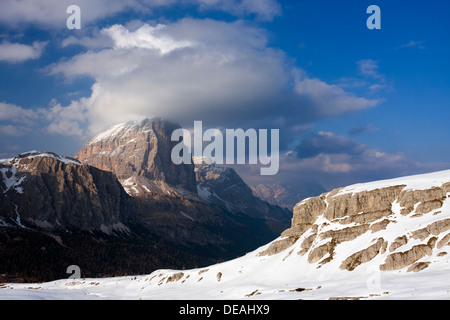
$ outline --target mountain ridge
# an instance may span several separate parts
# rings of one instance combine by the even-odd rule
[[[114,172],[119,180],[128,179],[133,176],[144,177],[150,180],[162,181],[172,186],[178,186],[194,194],[197,192],[193,164],[187,164],[175,165],[171,160],[171,150],[177,144],[171,141],[171,133],[181,126],[156,117],[148,118],[138,121],[131,121],[116,125],[88,141],[75,156],[80,162],[91,165],[104,170]]]
[[[0,161],[0,252],[10,256],[10,261],[0,262],[4,274],[24,270],[23,278],[43,281],[61,277],[61,265],[72,256],[84,256],[69,252],[66,243],[79,241],[87,253],[83,259],[96,260],[94,248],[99,241],[105,245],[100,249],[115,257],[120,273],[135,272],[151,267],[176,266],[190,267],[229,259],[243,254],[274,238],[288,225],[292,212],[259,201],[260,206],[253,206],[253,211],[244,211],[245,201],[255,204],[255,197],[241,198],[238,206],[231,197],[228,203],[237,210],[208,201],[199,195],[194,165],[185,165],[174,167],[170,159],[171,142],[170,137],[171,130],[180,127],[159,118],[154,118],[118,125],[88,141],[75,158],[64,157],[51,152],[30,152],[21,154],[14,158]],[[97,267],[89,261],[79,261],[88,276],[98,275],[101,270],[110,270],[105,275],[111,274],[111,267],[106,259],[99,262]],[[127,246],[140,249],[128,257],[134,261],[141,256],[146,258],[139,262],[136,269],[126,263],[126,254],[115,252],[115,247],[121,240],[120,251]],[[62,260],[55,264],[46,267],[51,271],[40,272],[52,252]],[[25,267],[27,254],[36,258],[31,267]],[[147,267],[145,260],[151,251],[155,255],[149,259],[150,263]],[[15,243],[8,234],[16,234],[19,241]],[[161,250],[156,255],[153,249],[159,246]],[[23,253],[15,252],[16,248],[23,248]],[[239,177],[242,188],[248,188]],[[208,187],[215,187],[212,179]],[[175,257],[185,257],[178,262]],[[38,248],[47,248],[42,253]],[[95,244],[89,247],[90,240]]]
[[[86,231],[102,230],[108,233],[115,229],[127,230],[123,223],[126,214],[127,198],[113,174],[91,167],[81,165],[77,160],[60,156],[54,153],[43,153],[34,151],[32,152],[24,153],[13,159],[0,164],[0,177],[3,191],[0,195],[0,206],[3,220],[8,219],[11,223],[16,222],[19,226],[24,227],[23,223],[27,222],[29,226],[45,230],[66,229],[78,229]]]
[[[274,228],[273,237],[288,224],[292,212],[279,207],[267,204],[260,200],[255,198],[251,192],[246,192],[244,197],[241,191],[250,189],[234,170],[215,166],[205,166],[198,163],[174,165],[171,159],[171,150],[178,143],[171,141],[172,132],[180,127],[179,125],[158,117],[153,117],[124,123],[114,126],[90,140],[82,147],[75,157],[81,162],[101,169],[113,172],[118,178],[127,193],[134,198],[142,200],[142,205],[152,204],[152,210],[161,211],[159,217],[153,213],[150,219],[160,225],[165,225],[170,216],[168,214],[169,210],[175,217],[181,214],[183,218],[197,222],[206,218],[198,211],[204,211],[207,216],[218,216],[211,211],[210,204],[217,212],[217,207],[226,212],[246,218],[270,221],[269,230]],[[198,194],[199,189],[205,192],[205,188],[214,189],[219,197],[213,201]],[[213,169],[220,172],[219,179],[211,179]],[[229,190],[239,185],[239,190],[226,195],[224,189]],[[141,209],[141,214],[144,220],[148,220],[149,215]],[[220,189],[217,185],[219,181],[226,180]],[[247,206],[253,210],[244,210],[243,206]],[[228,201],[216,201],[221,197]],[[170,229],[164,234],[171,234]],[[258,203],[258,206],[248,205]],[[156,227],[155,232],[161,232]],[[242,203],[237,203],[238,198]],[[189,225],[192,221],[186,221]],[[199,207],[197,211],[194,206]]]

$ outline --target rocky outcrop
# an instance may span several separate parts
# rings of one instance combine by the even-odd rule
[[[278,254],[278,253],[283,251],[287,248],[293,245],[297,240],[296,238],[288,237],[286,238],[285,238],[275,242],[269,246],[266,250],[260,252],[259,255],[262,256]]]
[[[235,214],[242,214],[253,218],[269,220],[279,223],[278,233],[285,229],[289,226],[289,221],[292,216],[292,212],[288,209],[267,203],[254,195],[251,188],[244,182],[234,169],[221,167],[207,164],[201,159],[196,158],[196,178],[198,186],[198,192],[201,197],[207,201]]]
[[[413,210],[415,205],[418,204],[418,206],[415,210],[417,214],[423,214],[442,207],[443,202],[446,198],[447,189],[444,185],[441,187],[435,187],[430,189],[424,190],[407,190],[403,192],[398,199],[401,207],[402,207],[402,214],[407,215]]]
[[[436,238],[431,238],[427,244],[414,245],[411,249],[401,252],[394,253],[387,256],[384,264],[380,265],[380,270],[396,270],[404,268],[411,265],[426,256],[430,256],[432,254],[435,244]]]
[[[389,251],[392,252],[399,248],[400,247],[408,243],[408,237],[404,235],[399,237],[398,237],[390,244]]]
[[[0,195],[0,215],[5,223],[26,227],[33,227],[46,230],[55,230],[76,229],[88,231],[96,230],[110,233],[116,230],[126,231],[125,221],[127,216],[127,207],[129,203],[129,197],[123,190],[120,184],[112,173],[81,164],[75,160],[58,156],[52,153],[44,153],[32,152],[19,155],[8,163],[2,163],[0,179],[3,183],[3,191]]]
[[[197,190],[193,164],[187,164],[175,165],[171,160],[171,152],[177,142],[171,142],[171,135],[179,126],[159,118],[153,118],[140,121],[133,121],[115,126],[87,142],[75,156],[80,162],[105,170],[113,172],[122,181],[135,177],[143,177],[150,181],[161,182],[175,188],[180,188],[195,194]]]
[[[381,252],[381,253],[385,252],[387,243],[384,239],[381,238],[376,241],[376,243],[372,245],[367,248],[357,252],[353,254],[343,261],[340,268],[350,271],[354,270],[358,266],[362,264],[370,261]]]
[[[423,187],[416,183],[413,187],[408,185],[408,178],[403,184],[401,179],[392,182],[357,185],[331,191],[316,197],[306,199],[295,206],[291,227],[283,232],[279,240],[272,242],[270,246],[259,254],[263,256],[276,254],[296,245],[297,254],[306,257],[308,262],[321,267],[339,258],[338,264],[340,269],[351,271],[375,259],[381,271],[406,269],[410,271],[419,272],[427,267],[432,262],[427,259],[435,254],[440,258],[448,253],[443,250],[450,242],[450,222],[448,208],[444,207],[450,196],[450,171],[430,175],[430,181],[423,177],[417,179],[424,179],[425,186],[430,183],[430,187]],[[360,249],[353,251],[339,251],[349,246]],[[406,228],[398,228],[396,224],[405,224]]]
[[[393,186],[390,187],[368,191],[359,192],[355,194],[351,193],[338,194],[334,196],[330,196],[326,197],[327,205],[324,215],[327,220],[342,219],[340,223],[346,224],[359,221],[356,220],[362,220],[369,222],[377,220],[382,216],[386,216],[392,213],[391,208],[393,202],[399,195],[404,186]]]

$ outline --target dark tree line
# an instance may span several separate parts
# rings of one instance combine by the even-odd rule
[[[146,233],[135,233],[131,236],[125,236],[117,235],[109,236],[99,233],[95,234],[84,232],[62,232],[50,236],[44,232],[9,228],[2,228],[0,232],[0,282],[44,282],[67,278],[72,275],[65,272],[70,265],[77,265],[81,271],[81,278],[99,278],[106,277],[148,274],[158,269],[165,268],[183,269],[206,265],[217,261],[202,256],[197,248],[184,248],[165,241]],[[55,235],[61,238],[62,245],[54,239]]]

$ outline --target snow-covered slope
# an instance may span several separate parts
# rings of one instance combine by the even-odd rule
[[[204,268],[189,270],[160,270],[148,275],[121,278],[64,280],[42,284],[0,284],[0,298],[61,299],[228,299],[450,299],[450,284],[448,280],[450,269],[449,257],[450,225],[450,170],[436,173],[356,185],[332,191],[319,197],[306,199],[295,206],[291,229],[287,230],[276,240],[240,258]]]
[[[107,130],[99,134],[89,141],[88,140],[88,144],[95,144],[99,142],[110,141],[116,139],[120,139],[124,136],[127,136],[128,133],[133,133],[134,131],[139,130],[142,132],[150,132],[152,128],[146,127],[147,123],[153,120],[157,120],[157,118],[147,118],[148,121],[142,121],[138,120],[134,121],[130,121],[113,126]]]
[[[80,165],[80,162],[74,159],[68,157],[60,156],[54,153],[50,152],[29,151],[18,155],[17,157],[8,159],[0,159],[0,189],[5,195],[9,190],[13,190],[21,195],[23,193],[23,189],[22,184],[25,181],[26,177],[23,173],[19,173],[18,171],[32,171],[33,169],[30,165],[26,160],[30,160],[35,158],[39,158],[46,157],[55,159],[66,164],[72,163],[70,164]]]

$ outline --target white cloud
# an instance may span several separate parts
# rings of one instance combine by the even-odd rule
[[[370,59],[362,59],[364,60],[360,60],[356,63],[358,64],[360,73],[364,76],[376,79],[382,78],[382,76],[378,71],[379,67],[377,61]]]
[[[40,57],[44,49],[48,42],[40,42],[36,41],[31,45],[16,43],[4,42],[0,44],[0,61],[4,61],[14,63],[22,62],[27,60],[36,59]]]
[[[6,120],[16,122],[29,123],[30,120],[38,119],[38,113],[32,110],[22,108],[22,107],[13,104],[9,104],[4,102],[0,102],[0,120]]]
[[[390,88],[385,84],[376,83],[371,85],[368,88],[370,92],[374,93],[381,90],[388,89]]]
[[[239,17],[254,15],[259,19],[264,20],[271,20],[275,17],[281,14],[281,7],[276,0],[166,0],[80,0],[47,0],[43,1],[29,0],[2,0],[2,6],[3,10],[0,10],[0,23],[4,23],[13,28],[18,27],[23,27],[24,24],[34,24],[43,27],[59,27],[63,30],[66,26],[66,21],[69,15],[66,12],[67,7],[74,4],[78,5],[81,9],[82,23],[82,27],[103,18],[110,17],[123,12],[130,11],[150,13],[153,9],[174,6],[194,6],[204,10],[223,11]]]
[[[326,189],[329,190],[357,183],[372,181],[428,172],[442,170],[448,168],[448,164],[443,163],[423,164],[412,161],[400,153],[394,154],[383,152],[371,147],[361,145],[363,152],[354,153],[347,151],[340,153],[331,153],[323,152],[313,157],[301,159],[299,159],[297,153],[291,151],[281,155],[279,172],[275,177],[278,182],[283,185],[297,185],[299,181],[313,181],[321,185]],[[242,166],[233,166],[246,182],[253,184],[273,184],[273,177],[266,178],[258,175],[258,166]],[[342,136],[335,136],[344,140],[349,138]],[[359,143],[353,140],[356,146]]]
[[[384,90],[392,90],[392,86],[388,82],[386,79],[386,76],[379,71],[379,62],[371,59],[363,59],[358,61],[357,62],[358,70],[363,79],[341,79],[341,84],[344,86],[362,87],[361,88],[365,87],[370,94],[374,94]]]
[[[398,168],[408,163],[404,156],[400,154],[390,154],[386,152],[382,152],[345,136],[336,135],[331,132],[319,132],[316,134],[312,134],[306,137],[296,149],[294,154],[301,160],[300,163],[304,169],[308,168],[328,173],[368,172],[387,168]]]
[[[312,104],[313,110],[317,117],[332,117],[337,116],[351,112],[374,107],[383,101],[381,100],[367,99],[362,97],[358,97],[347,92],[337,85],[328,84],[316,78],[309,78],[304,76],[297,80],[295,89],[298,94],[306,98],[308,102]]]
[[[415,41],[411,40],[411,41],[405,44],[404,44],[397,48],[395,49],[409,48],[413,48],[422,49],[422,50],[427,48],[421,44],[423,43],[420,41]]]
[[[294,139],[289,134],[297,131],[298,127],[326,117],[334,117],[350,112],[376,106],[380,101],[355,96],[336,86],[311,78],[291,65],[283,52],[267,46],[266,32],[243,21],[229,23],[212,20],[184,19],[170,24],[153,26],[145,24],[131,29],[117,24],[100,32],[114,40],[110,47],[95,51],[89,51],[49,67],[52,74],[62,74],[68,78],[87,75],[94,79],[91,96],[51,110],[51,131],[66,134],[95,134],[115,123],[151,115],[156,115],[191,126],[194,120],[202,120],[209,126],[249,126],[264,125],[268,128],[284,128],[286,133],[283,139]],[[73,112],[84,115],[74,117]],[[64,129],[65,121],[70,130]]]
[[[433,164],[433,169],[425,169],[422,164],[410,160],[401,153],[392,154],[387,152],[383,152],[352,139],[329,132],[314,133],[312,137],[319,137],[326,140],[321,143],[314,143],[309,147],[316,147],[317,152],[311,152],[309,157],[299,157],[299,152],[306,149],[292,151],[281,155],[279,172],[276,177],[277,181],[287,185],[294,185],[300,181],[313,181],[322,185],[328,190],[356,183],[409,175],[427,171],[442,170],[446,167],[442,164]],[[252,166],[240,166],[236,168],[245,179],[253,183],[264,183],[263,177],[259,177]],[[265,181],[269,184],[274,181]]]
[[[22,107],[12,104],[5,103],[0,102],[0,121],[5,123],[0,123],[0,135],[3,136],[19,137],[30,131],[35,121],[40,117],[37,111],[22,108]]]
[[[137,115],[148,115],[155,114],[176,120],[185,119],[215,117],[227,119],[234,118],[237,112],[246,113],[248,106],[261,103],[260,108],[267,104],[266,100],[278,95],[288,80],[283,60],[279,52],[265,48],[266,39],[263,31],[247,26],[244,22],[227,23],[210,20],[198,20],[186,19],[159,29],[145,25],[133,32],[118,26],[105,29],[104,33],[111,35],[115,42],[113,47],[97,52],[87,52],[52,67],[52,73],[61,73],[68,77],[88,75],[97,80],[92,89],[92,95],[84,101],[88,110],[91,129],[95,131],[101,129],[99,123],[112,123],[128,119]]]
[[[27,127],[19,127],[11,125],[0,125],[0,132],[2,135],[11,136],[19,136],[23,135],[27,131],[26,128]]]
[[[91,33],[88,35],[86,34],[77,36],[71,35],[66,38],[62,40],[61,45],[64,48],[70,46],[76,45],[90,49],[103,49],[111,47],[113,44],[113,40],[108,36],[103,34],[96,28],[85,29],[79,30],[81,32],[85,32],[85,30],[89,31]]]
[[[45,27],[59,27],[63,30],[66,26],[66,21],[69,16],[66,11],[69,6],[75,4],[81,8],[82,26],[86,25],[99,19],[111,16],[129,7],[134,8],[141,7],[137,1],[131,0],[97,0],[93,1],[89,0],[78,0],[74,2],[73,0],[47,0],[43,1],[27,0],[2,0],[2,7],[8,9],[0,11],[0,22],[7,24],[10,27],[23,27],[24,24],[33,24]],[[149,2],[157,2],[155,1],[146,1]]]
[[[73,101],[69,106],[63,107],[58,103],[56,101],[52,101],[52,106],[48,109],[41,109],[40,113],[44,115],[50,122],[49,126],[47,127],[47,131],[51,133],[55,133],[66,136],[79,136],[86,139],[90,136],[86,136],[84,130],[80,127],[80,123],[86,122],[86,107],[87,103],[85,97],[79,101]]]
[[[192,42],[186,41],[177,41],[171,37],[164,34],[165,25],[159,24],[155,27],[153,27],[147,24],[145,24],[135,31],[131,32],[121,25],[115,25],[103,30],[103,33],[111,38],[114,42],[115,48],[124,49],[142,48],[159,50],[163,55],[177,49],[193,46]]]

